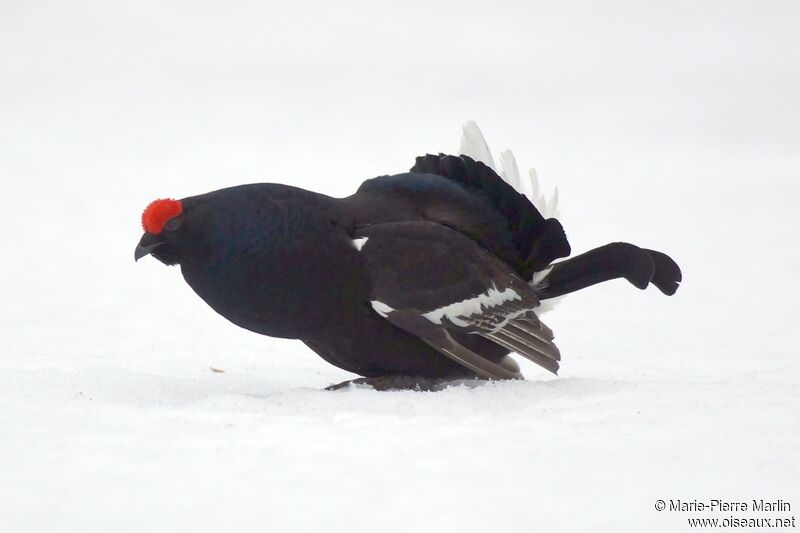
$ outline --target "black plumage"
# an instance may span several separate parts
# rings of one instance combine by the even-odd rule
[[[674,293],[682,276],[676,264],[667,255],[617,242],[555,264],[571,252],[562,226],[555,218],[545,219],[524,195],[518,193],[487,166],[467,156],[421,156],[409,173],[368,179],[353,196],[337,199],[289,186],[265,183],[238,186],[175,201],[167,216],[150,207],[145,214],[146,232],[137,248],[136,259],[149,253],[166,264],[179,264],[186,283],[217,312],[235,324],[255,332],[276,337],[300,339],[328,362],[366,377],[393,375],[448,379],[469,377],[522,378],[517,364],[508,354],[513,351],[556,373],[561,358],[551,331],[535,314],[541,300],[565,294],[608,279],[624,277],[641,289],[652,283],[666,294]]]

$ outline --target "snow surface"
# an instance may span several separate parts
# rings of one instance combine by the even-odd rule
[[[798,197],[800,193],[800,66],[796,2],[515,3],[426,2],[424,7],[352,2],[317,4],[151,2],[127,3],[5,3],[0,23],[0,167],[3,183],[0,337],[0,528],[3,532],[302,531],[688,531],[685,513],[655,511],[655,499],[784,499],[800,515],[800,425]],[[493,149],[512,148],[522,168],[536,166],[544,189],[559,186],[561,216],[575,253],[619,239],[666,251],[682,265],[686,280],[674,298],[616,281],[572,295],[546,318],[564,358],[558,378],[520,359],[527,381],[455,387],[436,393],[321,389],[354,376],[326,364],[298,342],[265,338],[227,324],[192,293],[176,271],[147,258],[133,263],[141,210],[155,197],[182,197],[248,181],[278,181],[342,197],[369,176],[405,171],[422,152],[457,151],[461,124],[468,118],[478,121]]]

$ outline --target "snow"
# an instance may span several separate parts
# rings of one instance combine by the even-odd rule
[[[485,6],[443,1],[419,10],[357,2],[317,5],[159,3],[113,4],[90,2],[11,5],[0,19],[0,168],[3,178],[0,339],[0,530],[12,532],[198,531],[686,531],[689,514],[654,510],[656,499],[785,500],[794,508],[782,517],[800,514],[800,425],[798,197],[800,190],[798,75],[797,3],[676,2],[667,4],[519,3]],[[494,149],[512,148],[523,169],[535,165],[544,189],[559,186],[561,218],[576,253],[620,239],[670,253],[684,269],[684,283],[674,298],[618,280],[571,295],[543,320],[554,330],[563,358],[558,378],[519,358],[527,381],[461,385],[436,393],[351,388],[327,393],[324,386],[355,377],[328,365],[297,341],[270,339],[237,328],[214,313],[185,285],[178,271],[149,258],[133,262],[141,211],[153,198],[186,196],[240,183],[278,181],[343,197],[366,178],[408,169],[416,155],[457,150],[460,126],[475,118]]]

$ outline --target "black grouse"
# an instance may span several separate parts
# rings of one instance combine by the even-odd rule
[[[545,219],[535,207],[488,166],[469,157],[438,154],[419,157],[409,173],[367,179],[353,196],[337,199],[287,185],[264,183],[237,186],[179,200],[163,199],[149,204],[142,217],[145,232],[135,251],[136,260],[148,254],[168,265],[179,265],[186,283],[213,309],[238,326],[267,336],[299,339],[329,363],[368,378],[387,376],[442,380],[480,377],[494,379],[522,379],[519,366],[509,355],[512,351],[555,373],[559,367],[560,355],[551,330],[536,316],[540,302],[621,276],[641,290],[652,284],[668,296],[675,293],[681,279],[680,269],[668,255],[619,241],[556,263],[571,252],[561,223],[554,218]]]

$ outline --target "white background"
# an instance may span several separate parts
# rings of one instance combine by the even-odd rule
[[[655,499],[785,499],[794,513],[735,513],[738,518],[800,515],[800,388],[798,384],[798,195],[800,191],[800,4],[793,2],[296,2],[5,2],[0,3],[0,226],[2,294],[0,341],[0,512],[4,531],[409,531],[446,531],[687,531],[687,513],[654,511]],[[461,123],[476,119],[494,150],[513,148],[522,167],[536,166],[545,187],[560,187],[563,221],[575,253],[618,239],[665,251],[681,263],[685,283],[672,299],[616,281],[573,295],[547,318],[564,357],[559,378],[526,365],[527,381],[426,393],[320,389],[353,376],[328,365],[298,342],[272,340],[238,329],[211,311],[183,282],[178,272],[149,259],[133,264],[141,211],[152,198],[186,196],[245,182],[276,181],[344,197],[368,177],[405,171],[422,152],[457,151]]]

